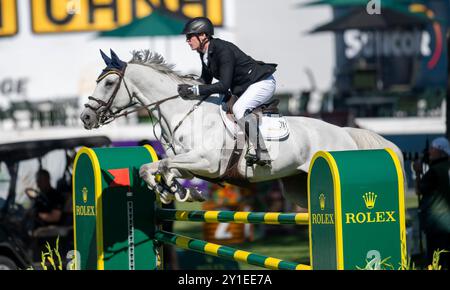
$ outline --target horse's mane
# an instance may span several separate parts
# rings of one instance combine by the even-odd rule
[[[196,84],[199,82],[195,77],[198,77],[192,74],[188,75],[183,75],[178,72],[174,70],[175,65],[167,63],[163,56],[156,52],[152,52],[147,49],[143,50],[136,50],[132,51],[132,59],[128,62],[134,64],[138,64],[150,67],[162,73],[170,76],[181,82],[186,82]]]

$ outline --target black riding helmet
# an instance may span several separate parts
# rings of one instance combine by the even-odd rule
[[[188,21],[185,26],[183,30],[182,34],[188,35],[189,34],[194,34],[198,35],[199,34],[204,33],[209,36],[210,36],[214,35],[214,27],[212,23],[208,18],[204,17],[197,17]]]

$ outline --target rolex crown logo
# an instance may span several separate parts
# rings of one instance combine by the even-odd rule
[[[325,196],[322,192],[319,196],[319,202],[321,210],[324,210],[325,206]]]
[[[82,192],[82,196],[84,204],[85,203],[87,202],[88,194],[87,196],[88,192],[88,191],[86,187],[83,187]]]
[[[367,208],[370,209],[374,208],[377,196],[374,192],[368,192],[363,195],[363,197],[364,201]]]

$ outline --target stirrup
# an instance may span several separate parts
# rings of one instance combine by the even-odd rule
[[[257,155],[247,152],[245,156],[246,161],[246,165],[250,167],[251,166],[252,166],[256,163],[257,165],[264,166],[271,165],[271,160],[260,160],[257,156]]]
[[[271,164],[271,160],[259,160],[255,163],[258,165],[263,166],[270,166]]]
[[[254,165],[258,160],[258,159],[255,154],[250,154],[252,153],[247,152],[244,157],[246,160],[246,166],[250,167]]]

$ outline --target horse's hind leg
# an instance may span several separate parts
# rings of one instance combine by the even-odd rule
[[[283,194],[287,200],[292,202],[299,207],[301,212],[308,212],[307,189],[307,172],[301,172],[295,175],[285,177],[280,179],[282,184],[282,190]]]

